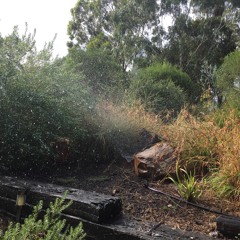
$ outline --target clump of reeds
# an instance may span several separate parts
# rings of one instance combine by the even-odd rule
[[[240,134],[240,121],[234,111],[223,115],[220,122],[215,120],[217,113],[200,120],[190,114],[185,110],[183,110],[172,124],[166,125],[162,133],[175,147],[179,149],[180,158],[183,165],[198,166],[204,175],[207,171],[209,177],[208,180],[212,187],[217,193],[220,196],[235,198],[240,198]]]

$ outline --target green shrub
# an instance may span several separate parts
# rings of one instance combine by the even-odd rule
[[[189,76],[176,67],[166,62],[162,64],[158,63],[154,64],[151,66],[140,70],[136,77],[137,78],[142,82],[148,81],[152,81],[154,83],[162,82],[171,80],[174,84],[180,88],[181,88],[188,98],[189,101],[193,101],[195,99],[197,90],[198,90],[196,86],[191,80]]]
[[[226,102],[228,106],[233,107],[236,109],[239,109],[240,97],[239,93],[240,89],[240,51],[236,49],[236,51],[232,53],[225,57],[224,61],[220,68],[217,71],[217,75],[216,73],[217,81],[216,79],[217,86],[221,91],[226,98]]]
[[[103,51],[96,48],[90,49],[85,51],[81,49],[76,48],[72,48],[68,57],[68,60],[72,65],[76,72],[80,73],[80,72],[84,74],[84,80],[93,90],[95,94],[99,96],[99,95],[104,96],[113,100],[116,100],[116,97],[123,95],[124,90],[127,86],[126,75],[122,70],[120,66],[115,62],[111,55]]]
[[[17,170],[25,169],[27,173],[34,168],[39,170],[53,163],[54,153],[50,143],[61,137],[68,138],[73,141],[77,138],[81,138],[86,134],[87,130],[85,124],[84,114],[92,105],[89,89],[81,83],[82,77],[81,75],[73,73],[67,64],[60,60],[52,60],[51,55],[51,43],[39,52],[36,50],[33,36],[27,35],[19,36],[16,27],[12,34],[1,40],[0,49],[0,109],[1,114],[0,123],[0,164],[1,168]]]
[[[171,111],[178,113],[184,106],[187,102],[187,98],[186,94],[183,89],[172,80],[171,77],[167,78],[169,76],[165,75],[165,71],[161,72],[161,66],[155,65],[157,66],[147,68],[142,70],[134,76],[129,89],[128,92],[130,99],[140,100],[143,105],[144,105],[146,109],[153,111],[155,113]]]
[[[25,219],[23,224],[17,223],[15,224],[11,222],[4,234],[2,232],[0,238],[2,240],[18,240],[22,239],[35,240],[79,240],[85,238],[85,234],[82,227],[82,222],[76,227],[71,227],[66,225],[66,219],[60,219],[60,215],[64,210],[70,206],[71,202],[64,204],[65,198],[59,199],[57,198],[54,203],[50,202],[50,207],[47,209],[43,218],[39,218],[39,214],[43,211],[43,203],[41,200],[34,208],[32,214]]]

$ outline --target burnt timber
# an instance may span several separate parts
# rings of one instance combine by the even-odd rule
[[[240,234],[240,219],[239,217],[227,216],[221,215],[216,219],[217,225],[217,230],[223,234],[224,235],[232,237],[236,237],[237,240]]]
[[[103,194],[99,194],[95,192],[88,192],[83,190],[72,188],[68,188],[52,184],[42,183],[32,181],[20,180],[15,178],[5,177],[0,177],[0,196],[6,198],[16,200],[17,192],[24,189],[26,192],[26,203],[31,205],[35,205],[41,200],[43,200],[45,207],[49,206],[49,203],[53,201],[58,197],[62,197],[65,192],[68,192],[66,200],[72,200],[73,204],[69,208],[65,210],[65,213],[71,215],[80,217],[93,222],[100,223],[110,221],[117,216],[121,212],[122,208],[122,204],[120,198],[109,196]]]
[[[88,239],[105,240],[132,240],[169,239],[196,239],[203,240],[212,239],[207,236],[192,232],[186,232],[179,230],[174,230],[167,226],[158,224],[154,225],[151,223],[142,223],[138,221],[131,220],[121,214],[122,207],[122,203],[120,198],[73,188],[67,188],[62,186],[37,182],[9,177],[0,177],[0,209],[16,217],[17,206],[16,205],[17,191],[22,190],[26,191],[26,203],[23,207],[21,216],[26,217],[31,211],[33,206],[37,204],[39,200],[43,200],[45,208],[49,207],[49,203],[53,201],[57,198],[63,196],[66,191],[69,192],[65,200],[72,200],[73,203],[62,215],[70,225],[76,225],[82,221],[84,230],[87,233]]]

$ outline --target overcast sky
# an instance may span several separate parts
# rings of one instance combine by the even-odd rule
[[[42,49],[45,42],[50,42],[54,37],[57,33],[57,38],[54,45],[54,55],[63,56],[67,54],[67,50],[66,43],[68,41],[67,32],[67,26],[70,19],[71,21],[71,16],[70,9],[74,7],[77,0],[0,0],[0,32],[3,37],[12,32],[13,26],[18,25],[21,32],[25,29],[25,23],[28,22],[28,28],[31,33],[36,29],[36,37],[37,45],[38,49]]]

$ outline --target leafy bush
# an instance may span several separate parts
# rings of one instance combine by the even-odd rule
[[[154,64],[151,66],[144,69],[141,69],[137,75],[136,78],[138,78],[142,83],[146,81],[151,81],[154,83],[162,82],[167,81],[171,81],[177,86],[182,89],[188,98],[189,101],[193,101],[195,98],[198,90],[196,85],[192,82],[189,76],[176,67],[170,64],[166,62],[162,64],[158,63]]]
[[[68,65],[60,60],[51,60],[51,54],[52,44],[47,45],[42,51],[38,52],[35,47],[34,35],[19,35],[16,27],[12,34],[1,40],[0,51],[0,109],[1,113],[0,124],[0,158],[1,168],[17,170],[23,169],[27,172],[34,168],[38,170],[53,163],[54,153],[50,143],[61,137],[68,138],[72,140],[83,137],[87,131],[85,125],[84,114],[92,103],[88,88],[81,83],[81,76],[72,73]]]
[[[117,96],[123,95],[124,90],[127,86],[126,78],[126,74],[122,71],[120,66],[116,63],[111,55],[103,51],[96,48],[91,49],[84,51],[86,50],[79,49],[75,47],[71,49],[69,54],[68,61],[71,62],[72,66],[75,67],[75,71],[79,73],[82,72],[84,75],[84,81],[93,89],[94,93],[100,95],[113,98],[111,99],[115,101]]]
[[[60,215],[64,210],[70,206],[71,202],[64,204],[65,198],[59,199],[57,198],[54,203],[50,202],[50,206],[47,210],[43,218],[39,218],[39,213],[43,211],[43,201],[40,201],[34,208],[32,214],[25,219],[23,224],[17,223],[15,224],[11,222],[6,231],[6,232],[1,234],[0,239],[3,240],[17,240],[21,239],[36,240],[36,239],[41,240],[48,240],[46,239],[53,240],[79,240],[85,238],[85,234],[82,228],[82,222],[76,227],[71,227],[66,225],[66,219],[60,219]]]
[[[178,80],[177,78],[170,78],[172,77],[165,69],[171,70],[171,68],[176,69],[165,64],[166,65],[157,65],[141,70],[136,75],[132,81],[129,90],[129,94],[135,99],[139,99],[144,104],[146,108],[154,111],[152,112],[158,113],[164,111],[168,111],[175,110],[173,111],[178,112],[183,108],[185,103],[187,103],[187,97],[184,91],[180,86],[182,84],[177,84]],[[185,74],[178,70],[179,72],[178,79],[185,79],[181,77],[182,75],[186,77],[186,81],[192,82],[190,80]]]
[[[233,107],[237,109],[239,109],[240,97],[239,93],[240,89],[240,51],[236,49],[236,51],[232,53],[225,57],[224,61],[220,68],[217,71],[217,80],[216,82],[218,87],[226,98],[227,104],[228,106]]]

